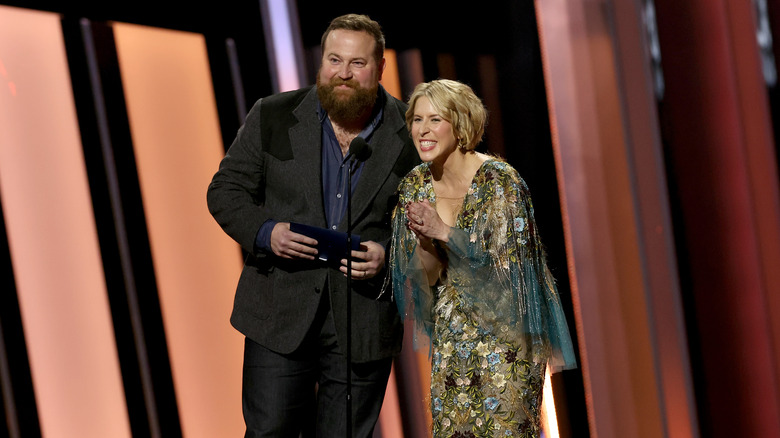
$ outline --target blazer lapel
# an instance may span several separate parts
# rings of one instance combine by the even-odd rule
[[[312,89],[297,108],[292,112],[300,122],[289,129],[289,137],[295,160],[299,170],[299,175],[290,175],[290,178],[294,179],[303,186],[307,198],[310,204],[312,215],[312,220],[317,222],[311,224],[323,227],[327,226],[323,203],[322,184],[321,128],[316,111],[317,96],[316,89]]]
[[[365,163],[359,181],[353,192],[352,205],[352,216],[353,220],[361,216],[364,211],[369,208],[377,193],[382,187],[393,168],[405,144],[403,139],[398,135],[398,131],[403,128],[405,122],[400,116],[396,108],[391,103],[392,96],[387,95],[387,103],[384,110],[384,120],[379,129],[373,134],[369,143],[371,150],[371,155]],[[339,225],[340,230],[346,231],[347,227],[347,214]]]

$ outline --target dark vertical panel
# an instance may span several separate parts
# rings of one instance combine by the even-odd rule
[[[187,26],[173,27],[177,29],[195,31],[205,35],[223,139],[226,148],[230,145],[248,110],[257,99],[268,95],[272,92],[270,71],[262,25],[262,20],[259,1],[253,1],[221,3],[212,6],[205,12],[200,20]]]
[[[506,156],[526,181],[533,197],[536,221],[548,254],[548,264],[556,280],[576,351],[579,351],[574,322],[574,316],[567,262],[558,184],[553,153],[548,107],[535,11],[533,2],[509,2],[505,15],[508,22],[502,27],[507,32],[503,39],[507,45],[498,49],[496,58],[502,101],[501,112],[505,128],[504,132]],[[553,386],[558,414],[561,437],[588,437],[589,431],[582,372],[580,368],[575,370],[565,371],[553,377]]]
[[[220,117],[224,149],[228,148],[236,134],[238,127],[242,124],[247,112],[246,99],[244,94],[243,77],[240,64],[237,57],[236,41],[231,38],[224,39],[216,38],[214,40],[206,40],[215,92],[217,107]]]
[[[119,246],[118,233],[123,224],[114,222],[119,218],[112,207],[111,191],[115,189],[116,181],[110,181],[108,169],[104,166],[102,145],[105,141],[110,149],[109,131],[106,122],[102,91],[100,87],[99,78],[90,76],[94,72],[94,48],[85,46],[85,38],[92,38],[83,32],[89,32],[88,23],[81,23],[73,19],[63,19],[63,28],[80,130],[88,174],[108,293],[131,429],[134,436],[156,436],[151,432],[143,391],[152,389],[142,381],[139,360],[126,293],[128,287],[132,288],[132,277],[126,277],[128,268],[122,265],[122,251],[126,246]]]
[[[401,90],[402,95],[406,101],[411,94],[415,86],[422,80],[423,72],[422,58],[419,49],[411,49],[400,52],[398,56],[399,73]]]
[[[443,78],[442,73],[439,68],[438,55],[440,54],[435,51],[427,50],[422,50],[422,59],[424,78],[423,76],[423,81],[429,81],[441,78]]]
[[[132,431],[135,436],[180,436],[181,432],[155,280],[127,117],[123,92],[111,29],[104,24],[64,19],[74,92],[100,245]]]
[[[0,295],[0,389],[3,394],[0,398],[5,416],[5,427],[0,427],[0,433],[11,438],[32,437],[41,436],[38,414],[32,383],[25,338],[20,313],[14,276],[1,200],[0,201],[0,290],[4,291]]]
[[[774,65],[776,74],[780,74],[780,69],[777,61],[780,60],[780,2],[776,0],[765,0],[767,8],[764,12],[767,25],[769,29],[763,29],[769,31],[770,40],[766,44],[771,46],[771,51],[764,55],[772,58],[771,61]],[[778,167],[780,167],[780,141],[778,141],[778,133],[780,133],[780,78],[777,78],[774,83],[767,83],[767,91],[771,109],[771,116],[773,131],[775,134],[775,151],[778,158]]]

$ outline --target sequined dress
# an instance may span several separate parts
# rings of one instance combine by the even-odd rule
[[[548,364],[553,371],[576,367],[571,339],[556,288],[546,264],[545,256],[535,228],[532,202],[525,183],[509,164],[499,159],[488,159],[477,171],[449,236],[449,243],[438,243],[439,258],[445,260],[445,273],[436,287],[429,287],[426,274],[416,254],[418,240],[406,227],[405,203],[427,199],[435,206],[436,200],[429,164],[423,163],[408,174],[399,186],[399,203],[393,214],[394,231],[390,261],[394,298],[403,317],[414,319],[418,331],[415,335],[416,348],[429,346],[432,360],[430,404],[434,437],[538,437],[540,432],[540,410],[545,371]]]

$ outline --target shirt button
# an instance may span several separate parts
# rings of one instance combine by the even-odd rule
[[[340,193],[336,195],[339,200],[342,196]]]
[[[335,226],[334,224],[332,227],[333,230],[336,230],[337,228],[336,224]]]

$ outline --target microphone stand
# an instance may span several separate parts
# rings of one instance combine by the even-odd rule
[[[353,156],[348,160],[347,188],[347,298],[346,302],[347,308],[347,315],[346,322],[347,326],[346,341],[346,407],[347,437],[352,438],[353,434],[352,411],[352,353],[351,349],[352,339],[352,273],[352,235],[353,227],[351,210],[352,196],[352,178],[354,169],[353,167],[357,161],[362,161],[361,156],[364,156],[366,151],[369,151],[367,142],[362,137],[357,137],[350,142],[349,155]]]
[[[354,156],[349,162],[347,180],[347,285],[347,317],[346,322],[347,326],[346,343],[346,372],[347,376],[346,385],[346,414],[347,438],[353,438],[352,425],[352,366],[351,361],[352,357],[351,346],[352,324],[352,289],[351,285],[352,281],[352,258],[351,254],[352,248],[352,229],[353,227],[351,215],[352,183],[353,164],[356,161]]]

